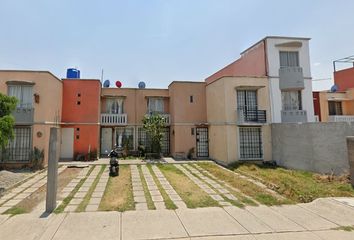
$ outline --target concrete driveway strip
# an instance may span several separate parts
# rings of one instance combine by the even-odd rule
[[[9,215],[0,215],[0,225],[6,221],[8,219]]]
[[[228,235],[245,234],[250,232],[245,229],[233,218],[226,212],[221,208],[200,208],[196,209],[179,209],[175,211],[191,237],[204,236],[221,235]]]
[[[257,239],[253,236],[249,235],[235,235],[233,236],[217,236],[199,237],[193,237],[189,240],[255,240]]]
[[[291,220],[305,228],[305,229],[314,231],[315,230],[325,230],[338,227],[339,226],[335,224],[309,211],[296,205],[284,205],[282,206],[277,206],[271,207],[272,209]]]
[[[354,238],[354,233],[353,231],[349,232],[350,231],[331,230],[326,230],[328,231],[319,231],[314,233],[319,236],[321,239],[326,240],[353,240]]]
[[[132,239],[136,240],[149,239],[160,239],[181,238],[188,237],[188,235],[176,214],[175,211],[165,210],[157,210],[153,211],[146,210],[142,211],[130,211],[122,213],[122,240],[128,240]]]
[[[54,226],[54,219],[58,217],[55,215],[51,215],[45,218],[40,218],[36,215],[28,214],[21,214],[23,215],[18,215],[10,218],[4,223],[0,225],[0,240],[31,240],[38,239],[46,230],[50,225],[50,227]]]
[[[238,208],[239,207],[224,207],[224,210],[234,218],[246,229],[251,233],[265,233],[274,232],[272,229],[263,222],[246,210]]]
[[[55,240],[83,240],[81,239],[90,240],[102,239],[107,240],[120,239],[120,213],[116,212],[85,212],[81,213],[69,213],[60,226],[58,230],[52,239]]]
[[[341,204],[328,199],[319,199],[307,204],[300,204],[298,205],[330,221],[342,226],[353,225],[354,225],[354,210],[352,207]]]
[[[322,239],[314,234],[315,233],[309,232],[289,232],[287,233],[277,233],[265,234],[255,235],[256,239],[259,240],[320,240]]]
[[[263,222],[267,224],[270,227],[277,232],[294,231],[304,231],[305,229],[299,225],[278,213],[270,208],[266,206],[262,205],[263,206],[251,207],[246,207],[246,209]]]

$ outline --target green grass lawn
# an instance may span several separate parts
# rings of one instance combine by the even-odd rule
[[[247,164],[242,164],[231,167],[231,170],[261,180],[266,185],[292,201],[302,203],[310,202],[317,198],[326,197],[354,197],[354,189],[345,177],[334,177],[332,178],[328,176],[317,174],[311,172],[285,169],[280,167],[269,167],[261,165]]]

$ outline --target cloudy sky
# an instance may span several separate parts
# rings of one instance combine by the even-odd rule
[[[354,54],[354,0],[299,0],[295,1],[267,0],[128,0],[124,1],[112,0],[37,0],[33,1],[1,0],[0,7],[0,69],[24,69],[49,70],[60,78],[65,77],[66,67],[79,67],[82,78],[100,78],[104,68],[104,79],[119,80],[127,87],[136,87],[139,81],[145,81],[148,87],[167,87],[172,80],[188,80],[201,81],[222,67],[238,58],[241,51],[267,35],[280,35],[313,38],[310,42],[312,73],[314,81],[312,86],[316,90],[328,89],[332,84],[333,60]]]

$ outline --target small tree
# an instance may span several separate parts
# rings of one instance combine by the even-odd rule
[[[13,139],[14,133],[13,128],[15,121],[11,113],[16,107],[18,101],[15,97],[11,97],[0,93],[0,150],[6,147],[10,139]]]
[[[152,153],[156,153],[156,155],[160,156],[161,150],[161,142],[163,135],[163,129],[165,126],[165,120],[161,115],[157,114],[153,114],[151,115],[146,115],[142,121],[144,130],[145,130],[151,139],[151,151]]]

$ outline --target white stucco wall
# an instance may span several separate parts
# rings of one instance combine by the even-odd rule
[[[303,74],[305,83],[305,87],[302,91],[302,102],[303,110],[307,110],[307,122],[314,122],[314,113],[313,104],[311,74],[310,62],[309,49],[309,40],[303,39],[293,38],[295,39],[287,38],[266,38],[266,50],[268,66],[268,73],[270,84],[269,88],[270,94],[271,107],[272,117],[271,121],[274,123],[281,123],[281,111],[282,107],[281,96],[281,92],[279,86],[279,70],[280,66],[279,51],[299,51],[299,65],[303,70]],[[277,44],[287,43],[290,42],[300,42],[302,46],[300,47],[276,47]]]

